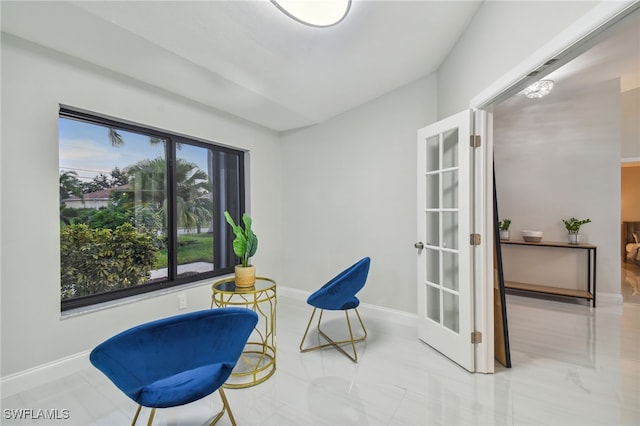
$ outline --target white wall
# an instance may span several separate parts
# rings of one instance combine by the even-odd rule
[[[61,318],[59,284],[58,151],[58,102],[201,138],[251,150],[251,209],[261,246],[255,258],[261,275],[280,277],[281,207],[280,150],[277,137],[274,133],[201,107],[197,104],[75,60],[45,50],[2,34],[2,88],[1,205],[2,257],[1,261],[2,309],[1,315],[2,377],[90,349],[103,339],[135,324],[178,312],[178,299],[175,293],[72,318]],[[190,310],[210,307],[210,281],[181,292],[186,293]]]
[[[588,89],[572,98],[552,93],[543,99],[533,100],[518,109],[508,102],[496,108],[494,119],[494,145],[496,182],[499,216],[512,219],[511,239],[521,239],[521,231],[525,229],[543,230],[544,240],[566,242],[566,230],[560,219],[572,217],[589,218],[593,221],[581,227],[582,242],[598,245],[597,274],[598,296],[608,294],[610,300],[615,300],[620,293],[619,235],[620,223],[620,150],[621,107],[618,79]],[[586,252],[582,250],[544,249],[504,246],[503,257],[505,276],[507,280],[585,289],[586,271]]]
[[[361,256],[372,256],[371,280],[361,295],[364,302],[415,313],[415,158],[416,130],[435,121],[437,103],[441,118],[468,107],[470,99],[584,13],[594,3],[572,2],[514,2],[485,2],[435,78],[430,76],[318,126],[283,135],[281,148],[277,135],[181,98],[79,62],[17,43],[3,33],[2,48],[2,123],[1,172],[2,274],[2,377],[88,349],[117,330],[159,316],[177,312],[177,298],[174,294],[62,321],[58,307],[59,260],[58,231],[57,106],[59,102],[251,150],[251,207],[261,245],[256,259],[260,274],[274,277],[280,285],[311,291],[318,287],[317,277],[329,277]],[[186,291],[191,309],[208,307],[209,286],[203,285]]]
[[[319,125],[283,135],[283,257],[283,285],[312,292],[341,270],[364,256],[370,256],[372,260],[368,283],[359,295],[363,302],[412,313],[416,313],[416,258],[413,246],[416,235],[416,130],[434,121],[436,112],[436,77],[431,76],[404,87]]]
[[[636,161],[640,160],[640,88],[621,92],[622,112],[622,143],[621,156],[623,159],[630,158]]]
[[[591,1],[485,1],[477,12],[469,26],[438,71],[438,119],[445,118],[469,107],[470,100],[536,51],[588,11],[600,2]]]

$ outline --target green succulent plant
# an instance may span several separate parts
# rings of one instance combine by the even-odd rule
[[[566,228],[569,233],[578,234],[580,227],[584,224],[592,222],[589,218],[581,220],[572,217],[568,219],[561,219],[564,224]]]
[[[227,222],[231,227],[234,233],[235,237],[233,241],[233,248],[235,255],[241,259],[242,266],[245,267],[250,266],[249,259],[256,253],[258,245],[258,238],[251,228],[252,222],[251,218],[244,212],[242,216],[242,220],[244,224],[244,228],[240,225],[235,223],[228,211],[224,211],[224,215]]]
[[[512,221],[509,219],[504,219],[499,221],[499,229],[505,231],[507,231],[509,228]]]

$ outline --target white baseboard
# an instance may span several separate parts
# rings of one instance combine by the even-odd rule
[[[24,391],[64,377],[86,368],[90,365],[89,357],[90,351],[85,351],[67,357],[0,378],[0,388],[2,397],[10,396]]]
[[[370,304],[361,303],[358,309],[363,313],[383,319],[388,322],[417,328],[417,314],[410,313]],[[279,296],[288,297],[297,300],[305,302],[311,293],[301,290],[279,286],[277,290]]]
[[[598,292],[596,295],[596,307],[604,305],[623,305],[623,298],[622,294],[617,293],[602,293]]]

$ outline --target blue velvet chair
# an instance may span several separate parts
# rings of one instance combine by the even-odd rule
[[[257,314],[249,309],[237,307],[229,307],[192,312],[154,321],[133,327],[110,338],[96,347],[90,354],[90,362],[108,377],[118,388],[139,405],[132,422],[136,423],[142,406],[151,408],[148,424],[152,424],[156,408],[165,408],[187,404],[209,395],[218,390],[224,406],[210,424],[214,424],[227,412],[234,426],[235,421],[222,387],[239,359],[247,341],[258,320]]]
[[[367,333],[357,308],[360,302],[356,295],[363,287],[366,282],[370,265],[370,257],[365,257],[340,273],[307,298],[307,303],[314,307],[312,314],[300,344],[300,352],[306,352],[331,346],[340,351],[354,362],[358,361],[355,343],[366,340]],[[339,311],[344,311],[350,339],[335,341],[326,334],[320,327],[324,310]],[[313,319],[318,309],[320,309],[317,326],[318,335],[325,339],[328,343],[311,346],[305,348],[304,344]],[[363,332],[362,336],[354,338],[349,315],[350,310],[354,311],[358,319]],[[346,344],[351,346],[352,355],[343,349]]]

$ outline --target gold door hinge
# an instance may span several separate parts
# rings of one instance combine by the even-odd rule
[[[473,148],[477,148],[481,146],[481,136],[479,135],[470,135],[470,146]]]
[[[481,235],[479,234],[473,233],[475,234],[470,234],[470,245],[475,246],[480,245],[481,243]]]
[[[475,331],[471,333],[471,343],[473,344],[477,344],[482,343],[482,333],[478,331]]]

